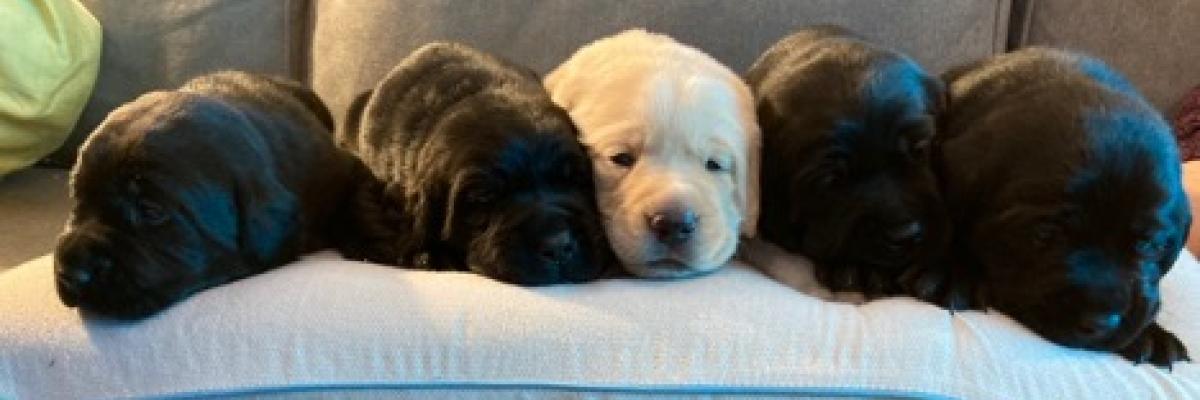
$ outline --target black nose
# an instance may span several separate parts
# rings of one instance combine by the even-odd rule
[[[890,246],[899,249],[912,247],[920,243],[924,235],[923,225],[919,222],[911,221],[896,226],[886,232],[886,237]]]
[[[565,230],[556,234],[543,238],[538,250],[538,254],[545,262],[552,263],[563,263],[573,258],[578,250],[578,245],[569,231]]]
[[[74,252],[59,260],[56,266],[56,282],[60,296],[66,305],[75,306],[82,290],[93,284],[97,276],[112,268],[112,260],[107,257],[90,252]]]
[[[1123,320],[1121,314],[1111,313],[1101,313],[1099,314],[1087,315],[1080,319],[1077,327],[1077,331],[1082,337],[1092,339],[1106,337],[1116,330],[1120,325]]]
[[[685,210],[682,211],[676,210],[656,213],[648,216],[648,223],[650,228],[661,242],[670,246],[678,246],[692,239],[698,224],[698,218],[695,213]]]

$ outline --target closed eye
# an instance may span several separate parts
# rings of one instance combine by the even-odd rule
[[[155,191],[155,187],[150,180],[141,174],[137,174],[127,181],[124,191],[126,195],[133,199],[132,210],[129,216],[130,222],[135,225],[158,226],[166,223],[169,219],[170,215],[162,204],[150,198],[151,194]]]
[[[900,147],[908,156],[910,160],[917,161],[921,161],[925,156],[930,148],[934,130],[934,123],[930,118],[926,117],[905,122],[900,126]]]
[[[812,171],[810,179],[820,187],[829,188],[835,186],[844,181],[848,174],[848,167],[846,159],[839,154],[834,154],[827,157]]]
[[[729,169],[726,163],[711,158],[706,160],[705,167],[707,171],[714,172],[727,172]]]
[[[138,214],[137,219],[140,223],[152,226],[158,226],[167,222],[169,215],[165,209],[159,203],[146,199],[139,199],[137,205]]]
[[[1037,248],[1046,248],[1054,244],[1060,237],[1062,233],[1060,228],[1057,224],[1050,222],[1043,221],[1041,222],[1035,223],[1033,227],[1032,238],[1033,245]]]
[[[492,202],[496,197],[494,192],[490,190],[480,188],[482,189],[474,189],[467,193],[466,198],[467,201],[473,204],[480,205],[484,205]]]
[[[615,165],[626,168],[631,167],[636,163],[637,159],[632,153],[628,152],[619,152],[609,157],[609,160]]]
[[[923,160],[928,153],[928,150],[930,146],[930,139],[920,139],[922,140],[908,141],[906,148],[910,159],[915,162],[919,162]]]

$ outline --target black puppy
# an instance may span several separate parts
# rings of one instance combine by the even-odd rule
[[[272,268],[296,259],[301,252],[320,247],[332,213],[345,198],[352,173],[365,170],[352,155],[334,146],[331,115],[315,94],[294,82],[237,72],[221,72],[192,79],[178,90],[150,92],[114,110],[84,143],[71,177],[70,189],[75,206],[55,251],[55,268],[58,293],[65,304],[112,317],[137,318],[148,316],[195,292]]]
[[[531,285],[586,281],[598,277],[606,266],[607,253],[594,198],[589,158],[567,113],[552,103],[534,72],[460,44],[432,43],[413,52],[386,76],[372,91],[359,96],[352,105],[347,122],[339,134],[342,145],[358,153],[381,183],[364,186],[358,200],[360,239],[343,247],[346,256],[389,264],[434,269],[468,270],[506,282]]]
[[[914,294],[952,308],[993,308],[1006,313],[1051,341],[1073,347],[1117,352],[1131,360],[1165,366],[1188,357],[1179,339],[1154,322],[1159,303],[1158,282],[1177,259],[1192,220],[1181,182],[1180,159],[1168,125],[1125,79],[1097,60],[1069,52],[1040,48],[1028,48],[948,72],[950,103],[934,159],[954,228],[953,262],[925,272],[915,281]]]
[[[814,259],[818,281],[831,289],[861,291],[868,297],[901,293],[900,278],[913,264],[935,262],[945,236],[946,220],[927,152],[944,96],[942,85],[908,57],[866,42],[838,27],[823,26],[801,30],[779,41],[764,53],[748,71],[747,80],[753,90],[764,139],[760,231],[765,239]]]

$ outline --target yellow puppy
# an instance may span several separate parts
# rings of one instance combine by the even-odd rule
[[[710,272],[725,264],[736,250],[740,233],[752,238],[757,220],[760,137],[749,89],[737,75],[705,53],[679,43],[669,37],[640,30],[629,30],[584,46],[544,80],[553,100],[567,110],[581,130],[581,140],[588,147],[594,168],[598,205],[604,217],[606,233],[618,257],[629,272],[643,277],[674,278]]]

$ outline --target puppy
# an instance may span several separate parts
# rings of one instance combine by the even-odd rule
[[[814,259],[817,279],[833,291],[859,291],[869,297],[901,293],[900,277],[913,264],[934,261],[942,247],[946,220],[927,151],[944,95],[942,85],[908,57],[866,42],[840,27],[821,26],[801,30],[775,43],[752,66],[746,76],[752,90],[764,140],[761,237]]]
[[[150,92],[114,110],[85,141],[71,175],[70,190],[75,206],[54,251],[57,291],[64,304],[115,318],[141,318],[152,314],[200,290],[260,272],[294,260],[302,252],[322,246],[334,211],[342,201],[354,171],[361,166],[351,155],[334,147],[331,115],[314,93],[294,82],[239,72],[221,72],[192,79],[178,90]]]
[[[595,172],[596,192],[608,239],[627,271],[643,277],[676,278],[713,271],[728,261],[738,245],[739,235],[753,236],[757,219],[758,160],[760,140],[748,89],[739,77],[707,55],[661,35],[633,29],[583,47],[544,80],[555,102],[567,109],[580,127],[583,141],[588,147]]]
[[[1176,261],[1190,226],[1191,214],[1182,186],[1179,155],[1167,124],[1124,78],[1098,60],[1060,50],[1028,48],[948,72],[950,103],[935,161],[955,231],[953,262],[923,272],[913,287],[914,294],[952,308],[993,308],[1008,314],[1045,338],[1065,346],[1116,352],[1133,361],[1165,366],[1188,357],[1180,340],[1153,321],[1160,304],[1158,283]]]
[[[358,97],[339,136],[342,145],[356,152],[370,169],[379,184],[364,185],[356,203],[360,240],[341,248],[348,256],[382,263],[433,269],[468,270],[509,283],[532,285],[588,281],[604,273],[607,247],[599,227],[588,159],[569,114],[552,103],[535,72],[460,44],[434,42],[415,51],[394,68],[373,90]]]

